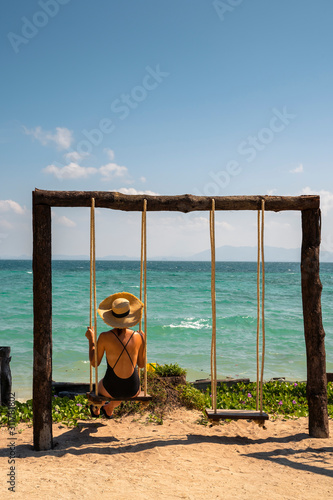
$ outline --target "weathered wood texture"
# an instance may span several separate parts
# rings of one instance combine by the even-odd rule
[[[9,407],[11,399],[12,381],[10,365],[11,358],[10,355],[10,347],[0,347],[0,405]]]
[[[304,328],[306,346],[307,364],[307,396],[309,408],[309,434],[314,437],[323,438],[329,438],[329,432],[327,402],[327,389],[325,343],[324,342],[325,334],[322,323],[321,296],[322,286],[319,275],[320,218],[320,210],[306,210],[302,212],[302,229],[303,233],[301,257],[301,273]]]
[[[292,197],[270,196],[228,196],[224,197],[220,196],[215,197],[201,196],[196,196],[188,194],[173,196],[127,195],[116,192],[86,191],[82,192],[76,191],[48,191],[36,189],[34,192],[34,202],[37,204],[43,204],[51,206],[66,207],[91,207],[91,198],[95,198],[95,205],[96,207],[127,211],[142,211],[143,205],[143,200],[147,198],[147,211],[178,211],[186,213],[193,211],[206,211],[211,209],[211,201],[214,197],[216,210],[257,210],[261,208],[261,200],[265,198],[265,211],[272,211],[298,210],[313,209],[318,209],[320,202],[319,196],[304,196]]]
[[[249,420],[264,421],[269,419],[268,414],[264,413],[260,413],[260,411],[242,410],[222,410],[218,409],[215,414],[214,410],[206,409],[205,411],[208,419],[215,421],[231,419],[232,420],[237,420],[244,419]]]
[[[33,381],[33,413],[34,447],[37,451],[50,449],[53,445],[52,438],[52,293],[51,270],[51,208],[46,205],[34,205],[33,210],[33,284],[34,338]]]
[[[251,383],[249,378],[239,378],[235,379],[231,378],[227,378],[225,379],[217,379],[217,388],[219,388],[223,385],[226,385],[227,387],[231,387],[234,385],[240,383],[247,384]],[[208,379],[200,379],[190,383],[197,389],[204,392],[210,387],[211,387],[211,380],[210,378]]]

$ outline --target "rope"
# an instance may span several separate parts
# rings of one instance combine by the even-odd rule
[[[92,270],[93,252],[92,228],[93,224],[93,207],[94,199],[92,199],[92,203],[90,211],[90,300],[89,304],[90,310],[90,318],[89,325],[91,329],[92,327],[92,311],[93,289],[93,274]],[[93,376],[92,365],[90,362],[90,392],[92,392],[93,386]]]
[[[259,380],[260,366],[259,353],[260,331],[260,268],[261,246],[261,239],[260,216],[260,210],[258,210],[257,215],[257,326],[256,349],[256,355],[257,377],[256,381],[257,385],[256,384],[257,389],[256,394],[256,410],[259,410]]]
[[[144,198],[143,203],[142,219],[141,228],[141,253],[140,276],[140,299],[144,304],[144,331],[146,336],[145,340],[144,359],[144,395],[147,396],[147,287],[146,283],[147,271],[147,255],[146,232],[146,220],[147,200]],[[142,330],[142,322],[140,319],[140,330]],[[141,299],[143,294],[143,300]]]
[[[265,273],[264,250],[264,223],[265,201],[263,198],[261,204],[261,210],[258,210],[258,217],[257,221],[258,231],[258,243],[257,266],[257,341],[256,345],[257,365],[257,383],[256,406],[256,410],[258,411],[260,405],[260,413],[263,413],[263,382],[264,368],[265,346],[265,317],[264,312],[265,290]],[[261,319],[262,341],[261,369],[259,370],[259,352],[260,330],[260,308],[261,310]],[[260,259],[261,261],[261,271],[262,269],[261,278],[261,305],[260,302]],[[260,370],[260,381],[259,378],[259,372]]]
[[[217,394],[217,384],[216,361],[216,302],[215,279],[215,201],[216,200],[212,199],[212,207],[210,213],[210,232],[211,254],[211,291],[212,313],[212,330],[211,353],[211,380],[212,402],[212,407],[215,414],[217,410]]]
[[[94,312],[94,337],[93,341],[95,346],[94,354],[95,368],[95,394],[98,395],[98,378],[97,355],[97,318],[96,295],[96,269],[95,246],[95,198],[91,198],[91,202],[90,225],[90,328],[92,328],[92,324],[93,310]],[[92,392],[92,381],[93,377],[92,370],[92,366],[90,363],[90,392]]]
[[[141,303],[143,300],[143,296],[142,298],[143,292],[143,285],[142,287],[143,282],[143,278],[144,260],[144,227],[145,219],[144,221],[145,215],[144,211],[145,209],[145,200],[144,199],[143,204],[143,209],[141,219],[141,252],[140,273],[140,296],[139,296]],[[142,317],[140,320],[139,326],[140,332],[142,329]]]
[[[260,413],[264,412],[263,411],[263,382],[264,368],[265,346],[265,317],[264,313],[265,295],[265,272],[264,249],[264,219],[265,205],[265,201],[266,200],[262,199],[261,206],[261,250],[262,272],[262,292],[261,296],[262,302],[261,306],[262,320],[262,360],[261,369],[260,392]]]

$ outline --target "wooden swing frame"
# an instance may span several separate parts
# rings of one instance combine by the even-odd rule
[[[51,207],[90,207],[92,198],[95,198],[96,207],[127,211],[142,211],[143,199],[147,199],[147,211],[177,211],[187,213],[193,211],[210,211],[213,197],[188,195],[168,196],[126,195],[117,192],[83,191],[48,191],[36,189],[33,193],[33,309],[34,315],[33,380],[33,414],[34,450],[49,450],[53,447],[52,424],[52,273],[51,250]],[[327,405],[327,380],[326,373],[325,334],[322,323],[321,296],[322,286],[319,275],[319,254],[321,229],[320,196],[302,196],[294,197],[272,196],[229,196],[227,197],[214,197],[216,210],[259,210],[264,198],[266,211],[300,211],[302,215],[301,279],[304,329],[307,361],[307,396],[309,408],[309,433],[312,437],[329,438],[329,431]]]

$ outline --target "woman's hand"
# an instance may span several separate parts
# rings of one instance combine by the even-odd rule
[[[88,327],[87,331],[86,331],[85,335],[89,341],[94,342],[94,328],[92,327]]]

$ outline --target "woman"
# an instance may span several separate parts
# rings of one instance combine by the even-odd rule
[[[122,402],[111,400],[134,397],[140,393],[140,380],[136,365],[142,368],[145,362],[144,355],[145,337],[143,332],[135,332],[129,328],[140,322],[144,305],[140,300],[130,293],[123,292],[111,295],[102,301],[99,306],[98,311],[104,322],[113,328],[100,334],[97,343],[97,365],[99,365],[105,352],[107,363],[107,368],[104,378],[98,383],[98,394],[110,398],[110,402],[100,409],[106,418],[112,418],[113,410]],[[94,333],[93,328],[88,328],[86,335],[89,341],[89,353],[90,363],[95,367],[95,356]],[[92,417],[98,417],[99,412],[93,413],[93,406],[89,406]]]

